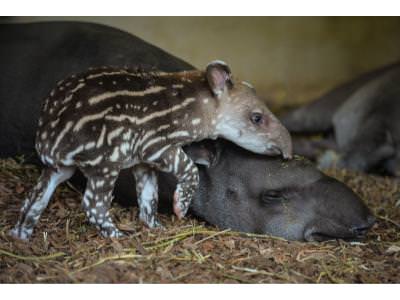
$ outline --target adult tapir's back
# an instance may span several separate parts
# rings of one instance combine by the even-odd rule
[[[106,26],[97,24],[76,22],[44,22],[27,24],[0,24],[0,64],[1,68],[0,85],[0,157],[32,153],[36,128],[42,102],[57,82],[75,73],[79,73],[91,67],[110,65],[117,67],[134,67],[139,66],[144,69],[156,68],[163,71],[177,71],[193,69],[191,65],[140,39],[128,33]]]

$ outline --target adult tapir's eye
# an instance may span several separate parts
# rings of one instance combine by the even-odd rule
[[[253,124],[258,125],[262,124],[263,122],[263,117],[262,113],[257,112],[253,112],[252,114],[251,112],[251,120]]]
[[[282,192],[277,190],[266,190],[262,193],[261,197],[261,201],[264,203],[269,203],[278,201],[284,199],[284,196]]]

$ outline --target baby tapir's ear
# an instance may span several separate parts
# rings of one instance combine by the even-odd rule
[[[183,149],[195,163],[199,165],[203,165],[209,168],[215,165],[218,159],[219,155],[218,146],[215,141],[210,141],[206,140],[201,142],[193,143]]]
[[[215,60],[208,64],[206,70],[206,75],[208,83],[214,95],[218,97],[224,92],[226,88],[230,88],[232,85],[231,71],[228,65],[224,61]]]

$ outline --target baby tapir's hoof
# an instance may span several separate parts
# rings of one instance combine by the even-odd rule
[[[13,238],[25,241],[28,241],[30,237],[32,234],[32,229],[21,228],[17,226],[16,226],[8,232],[9,236],[13,237]]]

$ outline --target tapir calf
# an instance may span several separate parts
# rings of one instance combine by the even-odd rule
[[[305,240],[321,240],[335,238],[353,238],[362,237],[373,223],[373,217],[368,209],[356,195],[343,184],[322,174],[304,160],[283,161],[279,158],[269,158],[246,151],[227,141],[219,140],[196,143],[183,149],[199,167],[200,185],[190,207],[192,213],[221,228],[231,228],[240,231],[266,233],[290,239]],[[36,125],[39,119],[40,102],[58,81],[72,74],[81,72],[92,66],[109,65],[134,68],[139,65],[150,70],[152,65],[164,72],[191,70],[191,66],[155,47],[131,35],[109,27],[95,24],[63,22],[59,23],[49,23],[0,25],[0,37],[3,52],[0,58],[4,73],[0,80],[1,86],[6,88],[0,90],[0,124],[0,157],[22,155],[34,157],[34,144]],[[114,191],[116,199],[131,203],[136,198],[133,174],[127,169],[121,172]],[[160,199],[170,199],[176,184],[175,180],[166,174],[160,172]],[[71,180],[77,187],[85,188],[85,179],[74,175]]]
[[[400,176],[400,63],[395,63],[359,76],[358,78],[337,87],[305,106],[289,112],[281,118],[283,123],[292,133],[308,134],[323,133],[326,137],[321,141],[307,141],[295,138],[295,152],[314,158],[320,150],[329,149],[338,152],[337,156],[327,152],[320,160],[321,167],[335,166],[365,172],[381,172],[395,176]]]

